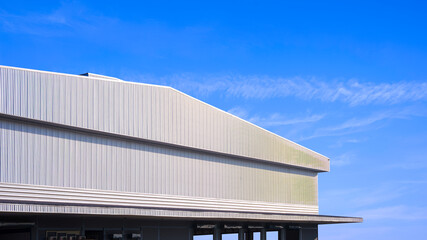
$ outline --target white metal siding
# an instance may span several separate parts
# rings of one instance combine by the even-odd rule
[[[102,131],[202,149],[299,166],[321,171],[329,171],[329,160],[323,156],[226,113],[171,88],[141,84],[70,75],[27,70],[7,67],[0,67],[0,113]],[[60,152],[56,154],[66,154]]]
[[[184,196],[290,204],[309,205],[317,207],[317,173],[312,171],[249,161],[175,149],[162,146],[92,135],[4,120],[0,120],[0,182],[91,189]]]

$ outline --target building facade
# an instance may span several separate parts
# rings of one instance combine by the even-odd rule
[[[362,222],[361,218],[326,216],[318,215],[318,173],[330,171],[328,158],[169,87],[127,82],[114,78],[93,74],[73,75],[0,66],[0,239],[142,239],[146,240],[191,239],[196,235],[212,234],[214,239],[221,239],[221,234],[236,233],[240,239],[252,239],[256,232],[264,240],[268,231],[276,231],[279,239],[317,239],[317,224]]]

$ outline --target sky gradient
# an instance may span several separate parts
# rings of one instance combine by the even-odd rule
[[[364,217],[364,223],[320,226],[319,239],[419,239],[427,233],[427,108],[427,5],[417,1],[375,3],[370,1],[274,2],[266,1],[240,2],[202,1],[188,2],[150,1],[126,3],[117,1],[0,1],[0,64],[11,66],[76,74],[91,72],[120,78],[124,80],[172,86],[177,89],[327,156],[331,158],[331,172],[319,174],[319,202],[320,214]]]

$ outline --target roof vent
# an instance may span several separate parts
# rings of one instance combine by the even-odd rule
[[[84,73],[79,75],[84,76],[86,76],[92,78],[102,79],[106,80],[119,81],[123,81],[123,80],[113,77],[106,76],[98,74],[90,73]]]

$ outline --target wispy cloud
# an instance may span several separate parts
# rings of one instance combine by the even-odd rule
[[[392,163],[385,166],[383,167],[386,169],[393,169],[406,170],[423,169],[427,168],[427,157],[424,155],[420,155],[422,156],[412,157],[407,157],[410,159],[403,159],[399,162]],[[417,158],[419,159],[414,159]]]
[[[347,152],[335,157],[331,158],[330,164],[333,166],[339,167],[348,165],[352,163],[356,157],[354,153]]]
[[[344,139],[340,139],[335,143],[329,146],[332,148],[340,148],[346,144],[358,144],[367,140],[367,138],[358,139],[352,138],[347,139],[345,137]]]
[[[264,127],[277,126],[292,125],[306,123],[311,123],[319,121],[324,118],[325,115],[316,114],[304,117],[296,118],[287,118],[281,115],[282,114],[275,113],[277,114],[273,114],[268,117],[262,117],[256,116],[249,119],[249,121]]]
[[[319,235],[322,239],[335,240],[344,240],[367,239],[396,239],[394,238],[388,238],[383,236],[396,236],[396,229],[390,226],[373,226],[367,227],[366,222],[360,225],[349,224],[339,225],[319,225]],[[378,236],[382,236],[384,238],[378,238]]]
[[[413,180],[399,180],[393,181],[397,184],[404,185],[420,185],[427,184],[427,180],[419,179],[415,179]]]
[[[250,77],[239,82],[235,83],[229,85],[227,91],[230,95],[239,96],[246,98],[260,98],[283,97],[291,96],[307,100],[319,100],[327,102],[334,102],[339,101],[348,103],[351,105],[360,105],[374,103],[381,103],[392,104],[401,102],[423,100],[427,100],[427,82],[420,83],[416,82],[380,83],[381,84],[367,83],[362,83],[355,80],[350,80],[343,82],[327,82],[318,80],[315,78],[306,79],[298,77],[287,79],[278,78],[274,79],[270,78]]]
[[[211,28],[204,26],[193,26],[170,27],[166,24],[153,20],[148,20],[141,22],[128,22],[124,20],[113,17],[96,14],[92,11],[85,8],[85,6],[75,2],[63,2],[58,8],[47,13],[33,12],[22,14],[18,14],[2,11],[0,8],[0,31],[17,34],[23,34],[43,38],[47,37],[52,38],[73,38],[97,44],[95,46],[106,47],[109,49],[118,49],[126,53],[141,55],[142,54],[148,55],[153,58],[161,58],[170,53],[181,55],[189,55],[193,53],[192,49],[204,52],[212,50],[207,49],[203,43],[211,41],[209,37],[211,32]]]
[[[423,207],[416,207],[404,205],[398,205],[396,206],[392,206],[375,208],[361,211],[357,212],[356,215],[363,216],[367,221],[372,220],[386,219],[389,220],[400,220],[398,221],[408,220],[412,221],[419,220],[427,220],[427,208]]]
[[[387,202],[398,198],[402,196],[404,193],[406,189],[404,186],[380,186],[382,187],[375,188],[367,191],[361,192],[359,196],[354,198],[353,199],[352,201],[355,206],[364,206],[375,205],[375,204]]]
[[[239,107],[235,107],[233,108],[228,110],[227,112],[240,118],[247,120],[248,118],[248,113],[246,109]]]
[[[352,118],[334,126],[320,128],[315,130],[313,134],[306,136],[301,137],[296,141],[302,141],[306,140],[320,137],[333,136],[340,136],[353,133],[369,130],[378,126],[378,124],[387,120],[394,119],[406,119],[418,116],[418,117],[427,115],[426,109],[418,108],[407,107],[402,109],[392,109],[371,114],[370,116],[357,118]]]
[[[337,204],[345,204],[341,207],[346,208],[351,208],[360,209],[361,207],[365,208],[370,206],[372,207],[385,204],[385,203],[389,203],[403,196],[407,193],[409,187],[404,184],[396,184],[396,182],[388,182],[372,186],[368,186],[361,188],[351,188],[337,189],[325,191],[321,194],[319,199],[323,204],[323,208],[328,208],[329,207],[332,209],[336,208]],[[336,199],[336,202],[330,202],[330,199]]]
[[[239,117],[262,127],[275,127],[293,125],[300,125],[287,130],[286,136],[295,141],[300,142],[320,137],[343,136],[361,132],[374,130],[386,126],[388,121],[396,119],[410,119],[414,117],[423,117],[427,116],[427,108],[416,106],[411,106],[403,108],[396,108],[375,112],[363,117],[355,117],[339,122],[334,125],[324,126],[325,124],[331,124],[332,121],[322,121],[328,114],[310,114],[305,116],[295,117],[289,117],[280,113],[274,113],[266,116],[257,114],[252,115],[245,109],[241,107],[231,108],[228,112]],[[330,164],[337,166],[343,166],[349,164],[352,157],[348,155],[340,155]],[[344,143],[358,143],[366,139],[353,139],[342,140],[332,146],[336,148],[340,146]],[[390,168],[395,168],[401,166],[398,164],[387,166]],[[423,161],[416,163],[421,166]],[[311,123],[307,126],[303,123]],[[405,167],[410,168],[413,164]],[[337,122],[335,119],[333,122]]]
[[[4,30],[9,32],[26,34],[44,36],[68,36],[78,31],[86,30],[92,26],[98,26],[106,24],[111,24],[112,19],[99,16],[95,16],[85,13],[82,7],[75,4],[65,4],[50,13],[29,13],[25,15],[18,15],[2,11],[0,14],[0,25]]]
[[[273,127],[280,126],[293,125],[307,123],[313,123],[321,120],[326,116],[323,114],[315,114],[307,116],[294,118],[290,118],[283,115],[279,113],[270,114],[269,116],[265,117],[261,117],[258,115],[250,116],[248,112],[243,108],[239,107],[235,107],[227,111],[230,113],[257,125],[264,127]]]
[[[250,76],[230,74],[226,75],[206,76],[200,76],[192,74],[180,74],[158,77],[162,81],[179,89],[184,91],[202,95],[211,94],[215,92],[226,92],[228,96],[247,98],[254,98],[258,99],[275,98],[294,97],[305,100],[318,100],[326,102],[344,102],[353,106],[357,105],[376,104],[392,104],[415,101],[427,100],[427,82],[415,82],[405,81],[393,83],[379,83],[363,82],[353,79],[341,81],[336,80],[326,81],[311,77],[307,78],[299,77],[286,78],[265,76]],[[154,81],[153,76],[139,75],[126,75],[131,80],[137,80]]]
[[[359,83],[353,79],[346,82],[325,82],[312,78],[308,79],[298,78],[287,79],[264,77],[247,77],[239,75],[225,75],[219,76],[187,74],[180,74],[158,77],[150,75],[128,74],[121,77],[128,80],[168,85],[192,95],[207,95],[215,93],[234,97],[253,98],[295,97],[307,100],[331,102],[340,101],[353,105],[370,104],[388,104],[427,100],[427,82],[404,82],[388,84]],[[380,128],[386,125],[388,120],[397,119],[410,119],[414,117],[427,117],[427,108],[417,105],[406,107],[397,106],[390,108],[389,104],[386,110],[377,110],[377,108],[368,115],[356,114],[350,114],[356,117],[345,120],[333,119],[333,121],[322,121],[330,126],[311,124],[311,128],[300,128],[288,129],[285,135],[294,141],[300,142],[320,137],[341,136]],[[262,127],[271,127],[320,122],[328,116],[329,120],[335,114],[316,114],[300,117],[290,117],[282,113],[264,114],[250,114],[244,109],[238,107],[228,110],[233,114]]]

